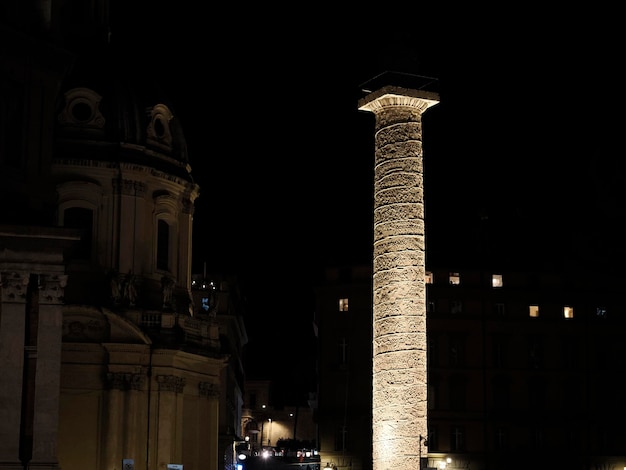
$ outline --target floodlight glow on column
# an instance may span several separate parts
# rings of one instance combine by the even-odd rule
[[[421,442],[419,435],[427,436],[426,301],[425,274],[425,245],[422,134],[421,116],[429,107],[437,104],[439,100],[437,93],[396,87],[385,87],[368,95],[359,102],[359,109],[373,113],[375,117],[373,306],[373,470],[387,470],[403,468],[420,469]]]

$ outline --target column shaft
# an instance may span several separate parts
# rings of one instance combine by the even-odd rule
[[[373,302],[373,469],[420,468],[420,435],[427,435],[427,391],[425,269],[425,243],[422,139],[421,115],[428,107],[437,103],[437,96],[425,92],[388,87],[373,93],[362,100],[359,109],[373,112],[376,118],[375,131]]]

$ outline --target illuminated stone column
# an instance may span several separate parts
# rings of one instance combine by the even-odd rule
[[[438,103],[438,95],[425,91],[392,87],[384,87],[360,100],[359,109],[375,114],[374,232],[373,270],[373,470],[408,468],[420,469],[419,455],[427,456],[427,448],[422,444],[420,452],[420,435],[427,436],[427,401],[425,249],[422,131],[421,115],[430,107]]]

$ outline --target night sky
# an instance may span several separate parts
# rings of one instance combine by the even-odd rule
[[[252,375],[261,375],[306,354],[312,345],[299,332],[309,333],[313,316],[312,283],[322,266],[372,260],[373,116],[357,110],[364,83],[382,73],[393,72],[437,78],[441,102],[423,115],[428,261],[453,262],[465,253],[474,251],[487,224],[491,238],[500,240],[497,260],[525,258],[525,252],[540,253],[539,259],[555,264],[571,262],[571,252],[596,250],[613,259],[624,256],[620,249],[609,249],[604,241],[623,239],[625,165],[623,154],[624,96],[620,29],[613,27],[610,12],[572,11],[555,17],[529,10],[515,12],[515,17],[477,11],[460,12],[453,28],[449,20],[450,12],[401,10],[386,2],[384,9],[396,15],[393,21],[374,9],[345,15],[330,9],[273,10],[267,6],[223,14],[199,15],[195,3],[182,1],[174,8],[152,3],[152,10],[126,14],[119,37],[129,51],[147,59],[160,58],[166,66],[159,74],[186,132],[193,176],[201,188],[194,219],[194,271],[234,273],[240,278],[248,299],[247,323]],[[292,354],[281,358],[269,346],[276,341]]]

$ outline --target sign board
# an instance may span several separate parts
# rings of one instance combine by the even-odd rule
[[[167,464],[167,470],[183,470],[183,465],[181,464]]]
[[[133,459],[123,459],[122,466],[122,470],[134,470],[135,468]]]

